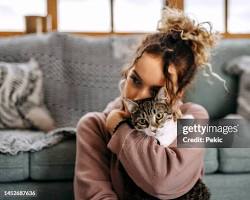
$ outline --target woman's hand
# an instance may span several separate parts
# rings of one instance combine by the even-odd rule
[[[122,121],[130,116],[130,113],[126,112],[128,111],[124,111],[119,109],[115,109],[111,111],[108,115],[106,119],[106,127],[109,133],[110,132],[112,134],[114,129],[118,124],[121,120]]]

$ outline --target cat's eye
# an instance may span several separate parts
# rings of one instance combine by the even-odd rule
[[[163,118],[163,113],[157,113],[156,116],[157,121],[158,120]]]
[[[140,119],[139,118],[138,123],[142,125],[146,124],[146,120],[144,119]]]

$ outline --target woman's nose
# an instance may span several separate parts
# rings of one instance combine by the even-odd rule
[[[140,89],[137,93],[137,94],[134,100],[139,100],[147,98],[150,98],[151,96],[151,95],[148,89],[146,88],[142,89]]]

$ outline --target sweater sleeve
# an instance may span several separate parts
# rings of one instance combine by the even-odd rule
[[[106,138],[109,134],[105,132],[104,121],[103,117],[97,113],[89,113],[84,116],[78,121],[77,126],[76,156],[75,170],[74,183],[74,194],[76,200],[117,200],[118,198],[116,194],[112,189],[111,179],[110,181],[109,158],[110,152],[107,148],[107,142],[110,138]]]
[[[176,198],[186,193],[194,186],[198,179],[202,177],[204,164],[203,161],[205,149],[199,148],[179,148],[170,146],[166,147],[159,145],[154,137],[146,137],[142,134],[134,129],[130,128],[126,123],[120,126],[110,140],[107,147],[114,153],[116,154],[128,174],[136,184],[146,192],[160,199],[169,199]],[[209,117],[207,111],[202,106],[191,103],[186,103],[181,106],[182,114],[191,114],[197,119],[208,119]]]

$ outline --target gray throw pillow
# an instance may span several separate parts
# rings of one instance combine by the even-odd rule
[[[237,100],[238,105],[237,106],[237,113],[244,117],[246,119],[250,120],[250,55],[248,56],[241,56],[233,59],[229,62],[227,64],[225,69],[228,73],[233,74],[240,76],[239,92]]]
[[[55,128],[55,123],[44,103],[43,84],[43,75],[36,60],[30,58],[30,61],[23,63],[14,63],[0,62],[0,128],[5,129],[15,128],[26,129],[34,128],[35,129],[39,129],[46,132],[51,130]]]

